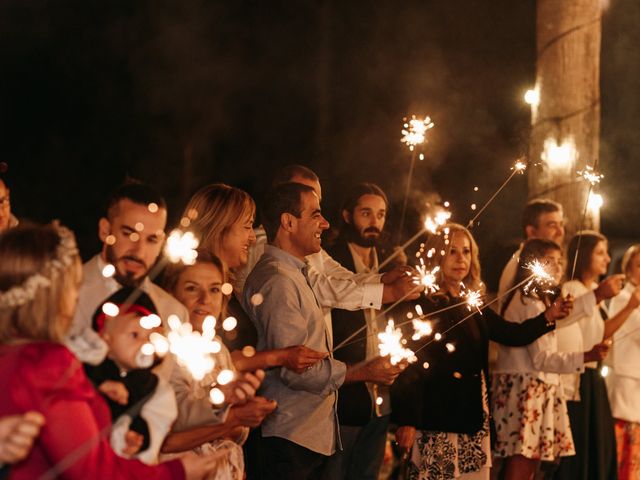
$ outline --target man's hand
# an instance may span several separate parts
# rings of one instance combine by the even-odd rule
[[[111,380],[107,380],[98,386],[98,390],[110,399],[115,402],[121,405],[126,405],[128,402],[129,393],[124,384],[121,382]]]
[[[411,426],[402,426],[397,429],[395,434],[396,442],[400,450],[405,454],[409,453],[412,447],[415,440],[416,428]]]
[[[35,438],[36,438],[45,422],[44,416],[38,412],[31,411],[21,415],[8,416],[0,418],[0,464],[11,464],[22,460],[27,457],[30,451]]]
[[[388,356],[384,357],[378,357],[370,361],[363,366],[365,370],[365,375],[368,377],[366,381],[387,385],[391,385],[402,371],[404,371],[408,364],[406,361],[402,361],[395,365],[392,365]]]
[[[293,371],[298,374],[302,373],[314,365],[321,360],[328,357],[329,353],[325,352],[319,352],[302,345],[298,345],[282,349],[281,358],[281,364],[283,367]]]
[[[613,297],[618,295],[624,286],[625,276],[624,274],[616,274],[608,277],[603,280],[597,287],[594,292],[596,299],[596,303],[600,303],[602,301]]]
[[[384,284],[382,302],[383,304],[392,303],[402,300],[413,300],[418,298],[425,287],[416,280],[415,270],[403,268],[401,272],[397,269],[387,273],[392,274],[389,278],[393,280],[391,283],[385,283],[384,276],[382,280]]]
[[[254,428],[260,425],[266,416],[275,410],[278,404],[274,401],[265,399],[266,398],[258,396],[253,398],[241,405],[236,405],[231,408],[229,412],[229,417],[226,422],[233,421],[239,425]]]

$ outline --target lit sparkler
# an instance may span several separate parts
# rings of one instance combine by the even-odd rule
[[[447,222],[451,217],[451,212],[443,209],[438,211],[432,216],[427,216],[424,222],[424,226],[427,231],[433,234],[436,234],[439,228],[447,223]]]
[[[413,351],[403,346],[403,337],[400,329],[395,327],[394,320],[389,320],[384,332],[378,333],[380,356],[389,356],[391,364],[395,365],[404,360],[408,361],[409,363],[413,363],[418,360]]]
[[[197,256],[197,252],[196,250],[199,244],[199,240],[195,238],[192,232],[184,232],[178,229],[174,229],[166,240],[165,253],[166,255],[172,263],[176,263],[181,262],[186,265],[192,265],[195,263]]]
[[[403,128],[401,132],[404,136],[400,140],[408,146],[409,146],[410,151],[413,151],[416,145],[425,143],[426,139],[426,132],[435,126],[430,117],[429,116],[425,116],[424,120],[420,120],[413,114],[410,119],[404,118]]]
[[[413,319],[412,324],[414,329],[414,333],[412,336],[412,340],[416,341],[428,336],[432,334],[433,329],[431,324],[429,321],[417,319]]]
[[[434,267],[432,270],[428,270],[422,258],[420,258],[421,265],[417,266],[416,269],[420,277],[415,280],[416,285],[421,285],[425,286],[425,293],[434,293],[440,289],[436,282],[436,275],[440,268],[439,266]]]
[[[526,264],[525,267],[527,269],[532,273],[531,279],[527,282],[523,288],[526,294],[534,285],[545,286],[552,286],[555,282],[555,280],[551,274],[547,270],[544,265],[539,260],[535,259],[534,260]]]
[[[478,290],[464,290],[466,287],[461,283],[463,291],[460,297],[464,298],[468,308],[471,312],[474,308],[480,313],[482,313],[480,308],[484,303],[482,299],[482,293]]]
[[[604,176],[601,174],[595,171],[593,167],[588,166],[583,170],[577,171],[578,176],[589,182],[593,186],[599,183]]]
[[[526,163],[524,162],[520,159],[519,158],[511,169],[519,173],[524,173],[527,167]]]

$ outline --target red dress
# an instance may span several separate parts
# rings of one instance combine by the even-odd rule
[[[110,413],[106,404],[87,379],[80,363],[65,346],[44,341],[20,345],[0,345],[0,411],[0,416],[18,414],[33,410],[41,412],[47,420],[28,457],[10,468],[10,478],[15,480],[43,478],[88,479],[125,479],[142,478],[146,480],[185,479],[184,470],[180,461],[176,460],[153,466],[146,465],[137,460],[130,460],[117,456],[109,446]]]

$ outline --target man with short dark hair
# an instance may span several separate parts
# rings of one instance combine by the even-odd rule
[[[562,247],[563,245],[565,231],[562,205],[549,199],[535,199],[528,202],[525,206],[522,217],[522,226],[524,235],[526,240],[537,238],[553,241]],[[519,248],[512,256],[504,268],[500,278],[497,296],[499,297],[497,308],[499,313],[503,308],[503,297],[506,291],[512,287],[515,279],[519,259],[523,243]]]
[[[327,480],[349,479],[376,480],[383,460],[391,407],[388,387],[374,383],[360,383],[342,385],[339,391],[338,402],[338,412],[343,449],[332,457],[325,476]],[[388,208],[387,197],[380,187],[371,183],[363,183],[352,188],[341,209],[342,225],[337,242],[327,249],[329,254],[344,267],[359,274],[377,271],[385,236],[384,230]],[[353,364],[369,360],[378,356],[378,331],[384,331],[386,320],[384,315],[379,317],[379,310],[371,309],[352,311],[332,309],[334,343],[340,344],[348,339],[354,332],[362,328],[365,332],[335,352],[335,358],[344,362]]]
[[[320,478],[328,459],[340,444],[336,410],[337,389],[344,383],[368,381],[391,384],[405,365],[391,366],[387,358],[378,357],[371,361],[355,366],[348,365],[333,358],[331,337],[320,306],[309,281],[308,256],[321,251],[321,234],[330,226],[321,214],[319,197],[312,187],[297,183],[288,183],[273,188],[265,201],[263,222],[269,241],[262,256],[247,279],[243,293],[243,305],[258,329],[258,350],[269,350],[303,344],[315,350],[327,353],[327,357],[300,375],[283,367],[268,371],[263,384],[263,396],[277,401],[279,407],[261,424],[266,477],[281,480],[287,479]]]

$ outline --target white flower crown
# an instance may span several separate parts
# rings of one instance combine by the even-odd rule
[[[37,291],[41,287],[47,287],[51,285],[51,280],[54,276],[68,268],[79,254],[73,233],[68,229],[58,224],[56,221],[52,224],[57,232],[59,239],[59,243],[57,247],[55,256],[45,264],[41,271],[32,275],[28,278],[20,285],[15,286],[4,292],[0,293],[0,308],[13,308],[21,306],[34,299]]]

